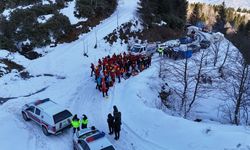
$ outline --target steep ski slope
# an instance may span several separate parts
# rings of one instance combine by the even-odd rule
[[[250,2],[249,0],[187,0],[192,3],[195,2],[200,2],[212,4],[222,4],[223,1],[225,1],[226,5],[226,6],[230,7],[239,8],[237,7],[246,8],[250,9]]]
[[[0,80],[0,96],[25,95],[33,92],[34,89],[39,89],[44,86],[48,87],[45,91],[29,97],[11,100],[0,107],[0,120],[1,124],[0,133],[0,149],[7,149],[12,150],[16,149],[27,150],[67,150],[72,149],[72,132],[68,131],[58,136],[53,136],[47,137],[43,135],[40,127],[31,122],[24,122],[20,113],[22,105],[33,100],[46,98],[49,97],[59,104],[68,108],[74,113],[87,115],[89,119],[89,126],[94,125],[107,133],[108,131],[106,120],[107,114],[112,111],[112,106],[116,104],[122,113],[122,126],[121,139],[115,142],[112,136],[108,136],[109,140],[120,150],[220,150],[226,148],[230,149],[235,148],[237,144],[241,143],[241,148],[246,148],[250,138],[249,131],[242,127],[227,126],[212,124],[196,123],[179,118],[172,117],[155,108],[158,99],[156,90],[160,81],[157,75],[158,69],[158,57],[154,56],[152,67],[139,75],[128,80],[123,80],[121,84],[116,84],[109,93],[109,99],[103,99],[101,93],[95,89],[94,79],[90,77],[90,62],[96,62],[100,58],[114,52],[120,52],[126,49],[126,46],[120,46],[119,42],[111,48],[101,39],[115,29],[117,25],[117,11],[120,24],[128,21],[134,18],[134,14],[137,7],[137,1],[133,0],[120,0],[118,10],[109,18],[105,20],[88,34],[84,35],[78,40],[72,43],[59,45],[54,51],[39,59],[25,63],[28,71],[35,75],[47,73],[64,76],[65,80],[59,80],[55,78],[43,77],[39,77],[27,80],[13,79],[14,74],[10,74]],[[89,57],[87,58],[82,56],[83,44],[83,40],[89,47]],[[98,40],[98,48],[94,50],[95,40],[95,34],[97,34]],[[211,130],[206,133],[207,129]]]

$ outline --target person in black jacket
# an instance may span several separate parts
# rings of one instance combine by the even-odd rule
[[[121,126],[122,122],[121,124],[121,112],[115,112],[114,120],[115,118],[114,125],[115,139],[116,140],[118,140],[120,136]]]
[[[113,116],[115,117],[118,112],[118,109],[116,105],[114,105],[113,108]]]
[[[110,112],[108,115],[107,123],[108,121],[109,133],[110,135],[113,134],[114,130],[114,118],[111,114]]]

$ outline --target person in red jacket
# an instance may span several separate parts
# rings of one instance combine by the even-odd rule
[[[105,79],[103,77],[102,79],[102,86],[101,88],[103,95],[104,98],[106,93],[106,96],[108,96],[108,89],[106,85]]]
[[[113,83],[115,82],[115,78],[116,74],[115,69],[113,68],[110,73],[111,78]]]
[[[119,67],[117,67],[116,72],[116,76],[118,79],[119,84],[121,81],[121,77],[120,79],[121,75],[121,71]]]
[[[99,76],[100,74],[99,68],[97,66],[95,69],[95,79],[96,81]]]

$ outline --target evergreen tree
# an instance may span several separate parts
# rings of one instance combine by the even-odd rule
[[[172,29],[178,28],[180,29],[184,27],[186,21],[187,11],[187,1],[185,0],[174,0],[176,1],[170,0],[141,0],[140,3],[141,6],[138,9],[139,15],[145,25],[150,28],[159,23],[162,21],[166,22],[170,28],[174,28]]]
[[[225,25],[226,23],[226,11],[225,2],[223,2],[222,5],[219,6],[218,10],[218,14],[216,18],[216,22],[214,26],[215,30],[219,31],[223,33],[226,33]]]
[[[200,14],[199,5],[196,3],[194,6],[194,8],[190,16],[190,23],[194,25],[196,25],[196,24],[200,19]]]
[[[245,31],[246,33],[249,37],[250,39],[250,19],[247,24],[245,26]]]

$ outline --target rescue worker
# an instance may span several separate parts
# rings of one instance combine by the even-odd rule
[[[108,115],[107,124],[108,122],[109,132],[110,135],[113,134],[114,130],[114,118],[111,114],[110,112]]]
[[[96,89],[97,89],[101,91],[101,84],[102,80],[100,74],[97,78],[96,84],[97,82]]]
[[[90,66],[91,70],[91,77],[92,77],[95,70],[95,67],[93,63],[91,63],[91,68]]]
[[[110,75],[113,83],[115,82],[116,73],[114,67],[111,71]]]
[[[162,57],[164,53],[164,48],[160,47],[158,49],[159,56],[161,56]]]
[[[75,114],[71,122],[71,124],[73,128],[73,132],[74,134],[75,132],[77,131],[75,130],[80,131],[80,121],[76,114]]]
[[[124,67],[122,67],[121,70],[121,76],[123,77],[125,76],[123,76],[125,71]]]
[[[97,79],[100,74],[100,72],[98,66],[96,66],[95,71],[95,80],[97,80]]]
[[[110,80],[111,80],[109,75],[108,75],[106,76],[105,77],[105,81],[107,89],[109,89],[110,85]]]
[[[118,79],[118,83],[122,82],[121,81],[121,72],[120,67],[117,67],[116,72],[116,76]]]
[[[102,81],[101,85],[102,83],[101,87],[102,86],[101,88],[103,95],[104,98],[106,93],[106,96],[108,96],[108,89],[106,85],[105,79],[103,78],[102,77]]]
[[[83,113],[83,117],[81,121],[81,128],[83,129],[87,128],[88,120],[87,116],[84,114]]]

